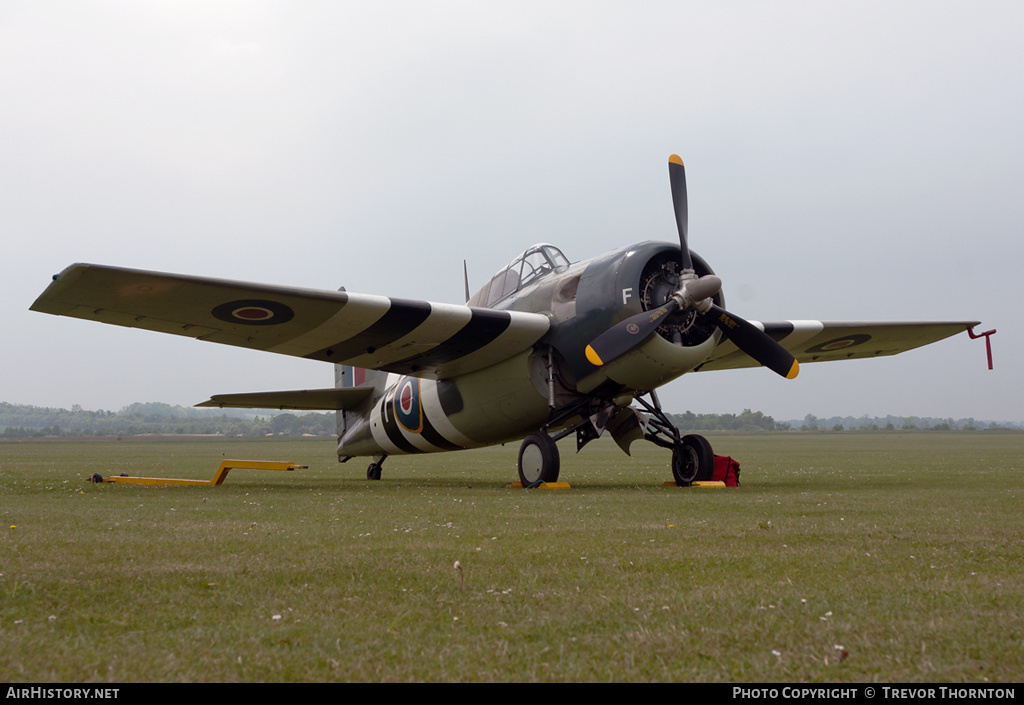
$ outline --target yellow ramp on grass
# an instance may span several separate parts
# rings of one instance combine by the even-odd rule
[[[179,485],[195,485],[206,486],[219,485],[223,483],[231,469],[250,469],[269,470],[292,471],[296,469],[304,469],[309,466],[300,465],[287,461],[231,460],[223,460],[211,480],[182,479],[117,476],[103,477],[97,474],[90,477],[90,482],[100,482],[162,486]]]

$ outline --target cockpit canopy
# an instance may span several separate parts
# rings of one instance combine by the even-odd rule
[[[508,296],[527,286],[535,280],[547,273],[568,267],[571,263],[558,248],[550,244],[540,243],[529,248],[490,280],[486,306],[492,306]]]

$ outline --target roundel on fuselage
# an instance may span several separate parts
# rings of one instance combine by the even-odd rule
[[[404,377],[397,385],[393,398],[393,412],[400,425],[405,429],[413,433],[420,433],[423,429],[423,414],[420,393],[420,382],[419,378]]]

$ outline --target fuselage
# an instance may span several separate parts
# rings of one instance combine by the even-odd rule
[[[607,365],[597,368],[584,357],[585,346],[609,327],[644,310],[660,305],[674,286],[673,264],[679,260],[679,245],[645,242],[572,265],[552,245],[536,245],[503,269],[469,300],[470,306],[543,313],[551,320],[550,330],[532,349],[488,368],[449,379],[438,380],[384,373],[366,373],[376,390],[362,407],[345,412],[339,423],[339,457],[421,453],[487,446],[520,438],[547,423],[553,412],[577,401],[585,401],[580,414],[592,408],[628,405],[636,394],[645,393],[693,369],[707,358],[718,339],[717,332],[702,329],[686,316],[677,317],[629,353]],[[694,254],[694,264],[699,274],[712,273],[706,263]]]

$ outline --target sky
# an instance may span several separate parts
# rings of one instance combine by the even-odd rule
[[[758,369],[686,375],[658,391],[667,410],[735,414],[748,407],[779,419],[889,414],[1024,421],[1019,269],[1024,259],[1024,77],[1024,4],[1017,2],[374,2],[68,2],[7,0],[0,5],[0,331],[0,402],[116,410],[139,400],[194,405],[217,393],[332,386],[330,365],[28,311],[53,274],[75,261],[462,304],[464,258],[474,290],[530,244],[550,241],[576,262],[635,242],[677,239],[666,167],[669,153],[681,154],[688,170],[690,246],[721,276],[728,309],[749,320],[979,320],[992,337],[995,370],[987,370],[984,342],[964,335],[897,357],[803,366],[795,381]]]

